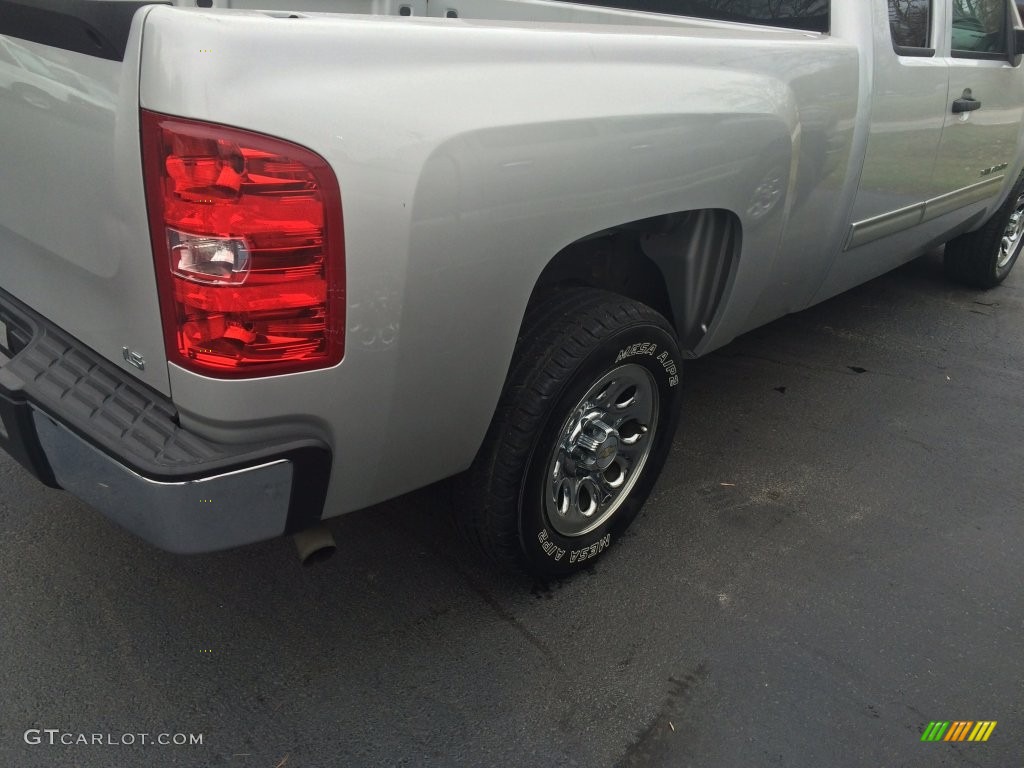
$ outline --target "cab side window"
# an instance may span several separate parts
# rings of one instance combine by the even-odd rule
[[[889,20],[893,43],[897,53],[914,55],[905,49],[931,52],[932,46],[930,41],[932,0],[889,0]]]
[[[1008,54],[1008,45],[1007,22],[1009,18],[1008,0],[952,0],[952,52],[954,57],[985,58],[1005,58]]]

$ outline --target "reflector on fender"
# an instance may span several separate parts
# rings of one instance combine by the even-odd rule
[[[344,251],[340,194],[334,173],[322,158],[301,146],[249,131],[141,111],[144,176],[168,360],[191,370],[216,377],[252,377],[324,368],[340,362],[344,351]]]

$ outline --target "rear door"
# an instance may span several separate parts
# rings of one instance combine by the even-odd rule
[[[937,50],[941,4],[950,0],[873,0],[870,15],[872,28],[862,33],[870,35],[875,45],[869,59],[873,67],[868,138],[863,168],[844,247],[814,299],[819,301],[892,269],[913,255],[913,248],[929,237],[922,223],[925,201],[934,194],[933,174],[942,134],[948,91],[948,63]]]
[[[948,84],[948,64],[936,52],[936,6],[945,0],[888,0],[885,17],[876,14],[874,21],[875,54],[869,141],[853,218],[855,222],[872,221],[872,225],[856,229],[852,247],[875,239],[880,234],[900,231],[903,227],[899,212],[927,197],[931,189],[933,169],[941,137]]]
[[[1019,21],[1012,0],[950,0],[945,25],[949,48],[947,58],[950,74],[949,97],[934,178],[939,193],[944,195],[944,209],[954,210],[995,198],[1006,187],[1006,177],[1018,155],[1024,100],[1024,71],[1010,55],[1012,28]]]

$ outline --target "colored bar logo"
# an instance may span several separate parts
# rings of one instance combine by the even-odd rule
[[[983,742],[988,741],[998,721],[931,721],[920,737],[922,742],[936,742],[940,741],[953,742]]]

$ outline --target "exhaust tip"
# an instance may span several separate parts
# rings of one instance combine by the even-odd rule
[[[336,550],[336,544],[333,536],[326,526],[320,525],[294,533],[293,538],[301,564],[307,567],[330,558]]]

